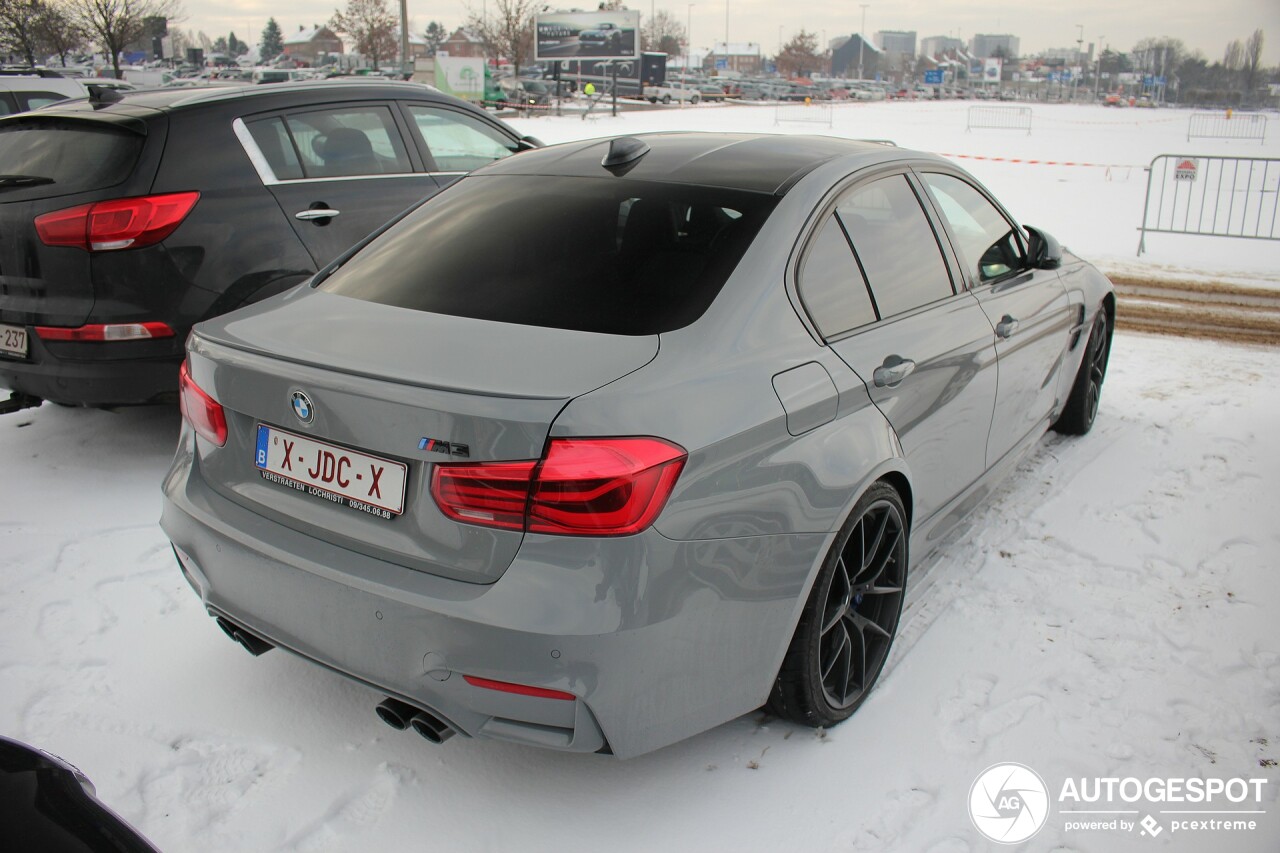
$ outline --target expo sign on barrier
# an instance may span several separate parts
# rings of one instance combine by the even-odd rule
[[[1272,240],[1280,240],[1280,159],[1209,156],[1203,155],[1161,155],[1154,158],[1149,168],[1146,198],[1140,230],[1139,257],[1145,250],[1145,238],[1148,233],[1162,233]]]
[[[535,16],[535,61],[578,59],[639,59],[639,11],[618,10],[591,12],[548,12]]]

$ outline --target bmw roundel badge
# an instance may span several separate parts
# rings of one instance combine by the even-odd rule
[[[314,409],[312,403],[308,396],[302,390],[297,390],[292,393],[291,402],[292,408],[295,414],[300,421],[305,424],[309,424],[313,421]]]

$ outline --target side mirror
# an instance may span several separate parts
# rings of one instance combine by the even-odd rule
[[[1024,227],[1029,236],[1029,250],[1031,266],[1037,269],[1051,270],[1061,267],[1063,255],[1063,249],[1060,243],[1051,235],[1039,229],[1029,226]]]

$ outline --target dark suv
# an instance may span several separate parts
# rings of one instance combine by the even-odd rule
[[[176,390],[185,336],[193,323],[293,287],[390,219],[475,168],[538,144],[463,101],[413,83],[334,81],[237,88],[158,90],[124,94],[104,93],[0,120],[0,387],[12,391],[0,411],[47,401],[94,406],[149,402]]]

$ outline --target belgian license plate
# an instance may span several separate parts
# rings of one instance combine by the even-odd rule
[[[28,354],[28,341],[26,329],[22,327],[5,324],[0,324],[0,353],[25,358]]]
[[[401,463],[335,445],[265,425],[258,424],[254,464],[264,479],[346,507],[386,519],[402,514],[407,477],[407,466]]]

